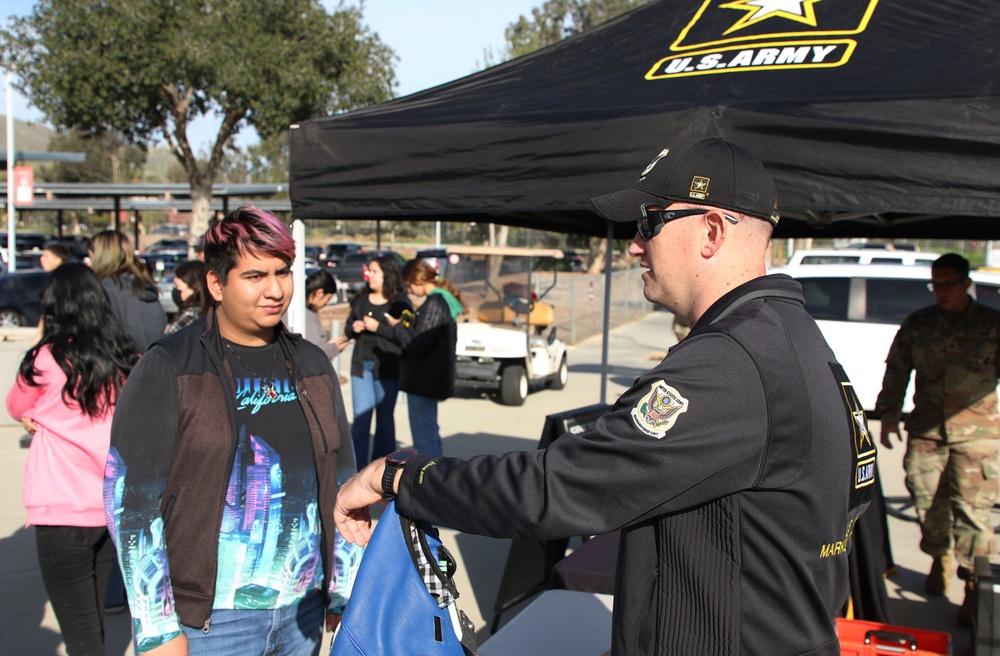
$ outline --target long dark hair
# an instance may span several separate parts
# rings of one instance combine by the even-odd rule
[[[383,284],[382,295],[388,300],[394,300],[405,294],[405,285],[396,260],[392,255],[385,255],[376,259],[383,273]]]
[[[214,300],[208,292],[205,264],[199,260],[190,260],[179,264],[174,271],[174,278],[182,280],[192,290],[192,294],[183,304],[183,309],[190,307],[198,307],[200,316],[205,316],[212,305]]]
[[[405,285],[395,257],[389,254],[374,258],[370,262],[378,263],[383,273],[383,285],[381,293],[386,300],[392,302],[405,295]],[[367,281],[364,286],[351,302],[352,306],[362,298],[373,292]]]
[[[62,398],[67,405],[76,405],[90,418],[100,418],[106,414],[117,397],[138,356],[137,348],[118,320],[96,274],[86,265],[79,263],[67,263],[52,271],[41,292],[43,332],[39,343],[27,352],[21,364],[20,374],[29,385],[38,386],[36,379],[40,372],[35,368],[35,360],[41,348],[47,344],[55,361],[66,376],[67,381],[62,390]]]

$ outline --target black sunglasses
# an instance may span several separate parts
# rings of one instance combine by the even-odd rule
[[[708,209],[690,209],[668,210],[664,209],[656,210],[641,206],[642,217],[637,222],[637,230],[641,238],[646,241],[650,240],[657,235],[664,224],[671,221],[691,216],[704,215],[714,210]],[[738,220],[731,216],[723,214],[725,218],[733,224],[737,224]]]

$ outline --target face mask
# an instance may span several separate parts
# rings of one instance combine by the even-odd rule
[[[183,307],[183,303],[182,294],[180,290],[176,288],[174,288],[171,293],[172,299],[178,308]]]

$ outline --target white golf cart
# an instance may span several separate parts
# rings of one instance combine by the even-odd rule
[[[550,389],[559,390],[564,388],[569,378],[565,343],[556,336],[554,307],[542,300],[556,284],[555,260],[563,258],[562,250],[521,248],[453,246],[447,249],[449,254],[457,254],[466,262],[485,258],[482,275],[489,298],[481,304],[475,320],[459,323],[456,352],[457,364],[456,384],[494,393],[502,404],[515,406],[524,404],[531,387],[546,386]],[[542,290],[536,290],[540,281],[532,278],[536,258],[551,259],[551,282]],[[500,275],[503,264],[494,258],[506,258],[508,264],[516,262],[520,274],[505,276],[506,283],[501,282]]]

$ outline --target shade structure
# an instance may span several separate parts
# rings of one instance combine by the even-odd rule
[[[689,137],[719,136],[745,147],[762,159],[776,179],[782,216],[778,237],[1000,238],[1000,4],[976,0],[659,0],[555,45],[442,86],[359,111],[305,121],[292,127],[290,185],[293,216],[300,219],[360,219],[477,221],[604,236],[609,226],[593,210],[589,198],[635,184],[642,169],[666,146]],[[617,237],[631,238],[634,226],[615,226]]]

